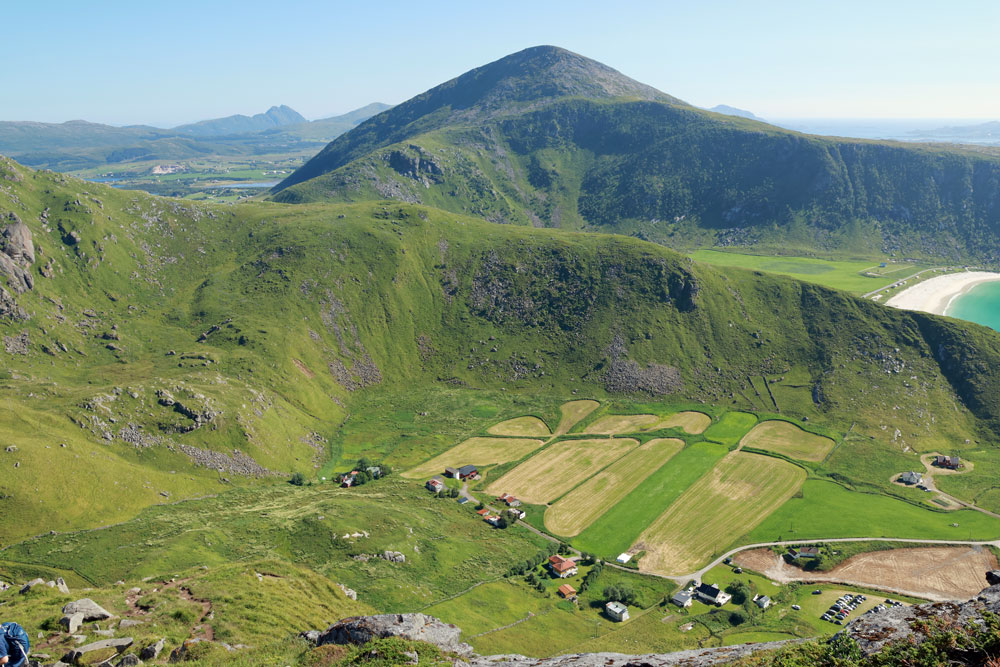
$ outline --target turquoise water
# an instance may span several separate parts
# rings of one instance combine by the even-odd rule
[[[954,300],[945,313],[949,316],[978,323],[1000,331],[1000,281],[992,281],[975,286],[970,291]]]

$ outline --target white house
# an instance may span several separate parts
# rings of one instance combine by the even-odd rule
[[[622,553],[616,558],[617,562],[621,564],[625,564],[629,562],[632,558],[632,554],[626,553]]]
[[[692,605],[694,594],[691,590],[681,590],[674,595],[671,600],[676,606],[684,608],[689,607]]]
[[[619,602],[612,601],[605,604],[605,609],[609,617],[616,621],[622,622],[629,619],[629,615],[627,606]]]
[[[717,586],[702,583],[697,586],[695,590],[695,595],[707,604],[712,604],[720,607],[730,601],[732,596],[722,591]]]

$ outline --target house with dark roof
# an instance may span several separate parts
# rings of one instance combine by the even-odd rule
[[[956,456],[945,456],[937,455],[933,464],[938,467],[955,470],[961,467],[960,457]]]
[[[690,607],[692,604],[694,596],[694,592],[690,590],[681,590],[674,595],[671,599],[672,602],[679,607],[683,608]]]
[[[720,607],[730,601],[732,596],[718,588],[718,586],[701,583],[694,590],[696,597],[708,604],[712,604]]]
[[[462,480],[478,475],[478,469],[473,465],[466,465],[458,468],[458,478]]]
[[[819,558],[821,554],[819,547],[813,547],[803,547],[796,549],[790,549],[789,553],[793,559],[797,560],[803,558],[812,559]]]

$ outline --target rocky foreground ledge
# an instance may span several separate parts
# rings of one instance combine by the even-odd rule
[[[461,629],[431,616],[415,614],[391,614],[348,618],[332,625],[324,631],[311,631],[301,635],[318,646],[329,644],[364,644],[378,638],[397,637],[432,644],[453,657],[456,667],[705,667],[731,662],[757,652],[773,650],[802,640],[763,643],[680,651],[671,653],[634,655],[614,653],[570,654],[541,659],[517,655],[480,656],[467,644],[460,641]],[[987,581],[992,584],[975,598],[964,602],[940,602],[888,609],[882,612],[868,614],[849,623],[838,635],[852,638],[857,644],[862,655],[868,656],[879,652],[889,644],[904,641],[915,644],[923,642],[934,627],[983,625],[985,614],[1000,614],[1000,571],[987,573]]]

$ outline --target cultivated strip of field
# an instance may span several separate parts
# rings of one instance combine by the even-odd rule
[[[512,436],[547,437],[551,435],[550,431],[545,422],[538,418],[533,416],[524,416],[507,420],[490,427],[487,432],[494,435]]]
[[[596,520],[577,537],[572,540],[572,544],[582,550],[598,554],[610,559],[627,550],[644,530],[691,485],[711,469],[728,451],[726,447],[720,444],[705,441],[696,443],[685,448],[643,481],[640,485]]]
[[[498,494],[509,493],[531,504],[546,504],[565,494],[578,484],[596,473],[638,445],[638,441],[631,439],[590,439],[586,440],[565,440],[554,444],[519,465],[488,487],[488,492]]]
[[[446,467],[457,467],[468,464],[480,465],[489,465],[514,461],[524,457],[542,445],[543,441],[538,439],[473,437],[463,442],[444,453],[402,474],[403,477],[411,479],[441,474]]]
[[[785,562],[779,555],[768,549],[755,549],[739,553],[733,558],[738,565],[759,572],[773,580],[781,582],[799,581],[843,583],[899,592],[933,600],[953,600],[974,597],[983,587],[983,573],[998,568],[997,558],[990,550],[979,546],[903,548],[864,553],[853,556],[829,571],[804,571]]]
[[[704,433],[704,438],[730,446],[736,445],[740,440],[757,422],[757,417],[750,413],[734,411],[723,414],[719,421],[709,427]]]
[[[590,434],[604,434],[608,435],[626,433],[633,433],[641,431],[655,424],[660,420],[657,416],[649,414],[641,414],[639,415],[607,415],[596,420],[584,428],[583,433]]]
[[[577,423],[600,406],[597,401],[586,399],[582,400],[570,401],[560,406],[562,417],[560,422],[556,430],[557,435],[566,434]]]
[[[673,438],[651,440],[620,459],[564,496],[544,513],[544,521],[547,529],[558,535],[576,536],[602,515],[625,498],[628,494],[681,450],[685,444],[682,440]]]
[[[671,428],[678,427],[690,434],[699,434],[704,432],[711,424],[711,417],[705,413],[694,411],[683,411],[670,416],[662,420],[653,426],[650,430],[665,428]]]
[[[648,551],[640,562],[640,570],[664,574],[678,574],[692,571],[760,523],[785,502],[799,489],[806,477],[805,471],[794,464],[770,457],[742,452],[731,452],[709,472],[691,486],[659,517],[640,536],[633,549]]]
[[[759,423],[741,440],[741,446],[747,446],[783,454],[795,459],[818,462],[823,460],[836,444],[832,439],[807,432],[796,425],[782,420],[772,420]]]

